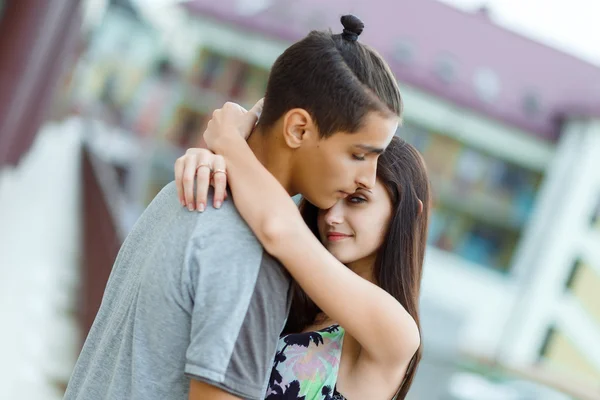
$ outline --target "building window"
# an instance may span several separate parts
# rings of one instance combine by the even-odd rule
[[[247,85],[250,72],[250,67],[247,63],[241,62],[237,62],[235,70],[235,76],[233,80],[233,84],[231,88],[230,93],[231,98],[236,100],[243,97],[244,91]]]
[[[428,242],[439,249],[454,253],[471,262],[499,271],[507,271],[511,265],[513,256],[523,228],[531,213],[537,191],[542,179],[542,174],[504,160],[475,148],[452,137],[407,122],[398,131],[398,135],[416,147],[424,157],[429,173],[434,199],[434,208],[431,216]]]
[[[598,202],[598,203],[595,210],[594,211],[591,220],[591,225],[596,228],[600,230],[600,198]]]
[[[401,64],[408,64],[412,62],[414,57],[414,47],[411,42],[406,41],[402,40],[397,42],[394,48],[393,52],[393,56],[394,60]]]
[[[218,78],[223,70],[223,66],[224,60],[222,56],[216,53],[208,51],[204,54],[200,78],[200,87],[204,89],[211,88],[214,86]]]
[[[474,85],[477,93],[482,100],[489,103],[493,102],[498,96],[500,92],[500,80],[497,74],[492,70],[488,68],[482,68],[477,70],[473,78]]]
[[[568,290],[572,290],[576,277],[582,266],[581,260],[577,259],[574,263],[571,269],[569,276],[566,281],[565,284],[565,289]]]
[[[529,116],[537,116],[541,110],[541,101],[538,95],[534,92],[530,91],[523,96],[522,101],[522,106],[525,113]]]
[[[257,98],[263,97],[268,77],[268,70],[251,64],[239,58],[234,57],[209,49],[202,49],[191,73],[191,80],[197,90],[194,99],[188,99],[206,112],[211,112],[213,108],[221,107],[223,100],[230,99],[246,106],[251,106]],[[199,104],[211,103],[210,99],[214,100],[211,104],[202,106]]]
[[[539,361],[541,361],[546,358],[549,352],[550,346],[557,333],[556,328],[552,325],[547,331],[543,342],[540,348],[539,355]]]
[[[434,71],[436,75],[443,82],[448,84],[454,82],[456,79],[458,64],[456,60],[453,56],[449,54],[441,55],[436,64]]]

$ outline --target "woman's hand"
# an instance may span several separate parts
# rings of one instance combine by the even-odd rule
[[[227,197],[227,193],[226,189],[227,185],[226,164],[222,156],[217,155],[206,149],[200,148],[189,148],[183,156],[177,159],[175,163],[175,179],[179,199],[182,206],[186,206],[190,211],[197,210],[201,212],[206,208],[209,186],[210,185],[214,186],[213,206],[218,209]],[[194,184],[196,181],[196,197],[194,201]]]
[[[186,206],[190,211],[197,210],[201,212],[206,208],[209,186],[214,186],[213,206],[218,209],[227,197],[227,179],[226,164],[223,157],[215,154],[210,150],[199,148],[191,148],[186,151],[185,155],[177,159],[175,163],[175,177],[179,200],[182,206]],[[261,99],[248,111],[237,104],[228,102],[220,109],[215,110],[203,136],[208,148],[212,150],[218,151],[220,145],[224,145],[230,135],[239,136],[247,139],[252,131],[262,110],[263,99]],[[196,198],[194,202],[194,183],[196,183]]]
[[[221,151],[226,147],[227,139],[233,136],[242,136],[245,140],[250,136],[262,111],[263,103],[263,99],[260,99],[250,110],[246,110],[238,104],[230,102],[225,103],[223,107],[214,111],[211,119],[208,123],[207,128],[203,135],[205,141],[208,149],[218,154],[222,154]]]

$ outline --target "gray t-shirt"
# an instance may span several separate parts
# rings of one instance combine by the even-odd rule
[[[65,400],[112,400],[183,400],[188,398],[190,378],[210,383],[244,399],[263,399],[279,335],[285,323],[291,299],[290,277],[280,264],[265,252],[255,236],[229,200],[218,211],[210,207],[203,213],[189,212],[179,204],[175,183],[169,183],[156,197],[141,216],[123,244],[117,257],[99,310],[68,385]]]

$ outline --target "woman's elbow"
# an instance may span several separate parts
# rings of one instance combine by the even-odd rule
[[[275,215],[271,215],[263,222],[259,238],[263,246],[268,253],[278,258],[282,250],[284,252],[284,245],[289,242],[292,229],[288,218]]]
[[[403,362],[411,359],[421,346],[421,336],[418,327],[414,324],[409,324],[409,326],[405,328],[405,332],[402,336],[402,340],[398,342],[397,353],[400,361]]]
[[[407,318],[402,318],[395,329],[390,330],[398,333],[387,344],[387,345],[380,349],[381,350],[380,354],[383,360],[391,365],[398,366],[406,364],[414,355],[419,349],[421,345],[421,337],[419,329],[417,325],[410,317]]]

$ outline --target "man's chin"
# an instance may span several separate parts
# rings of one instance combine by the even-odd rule
[[[338,199],[330,197],[328,198],[320,198],[318,202],[311,202],[314,206],[321,209],[322,210],[328,210],[335,205],[339,199]]]
[[[330,198],[323,197],[311,199],[305,197],[306,200],[313,205],[318,208],[322,210],[326,210],[329,209],[335,205],[338,200],[339,199],[328,197]]]

